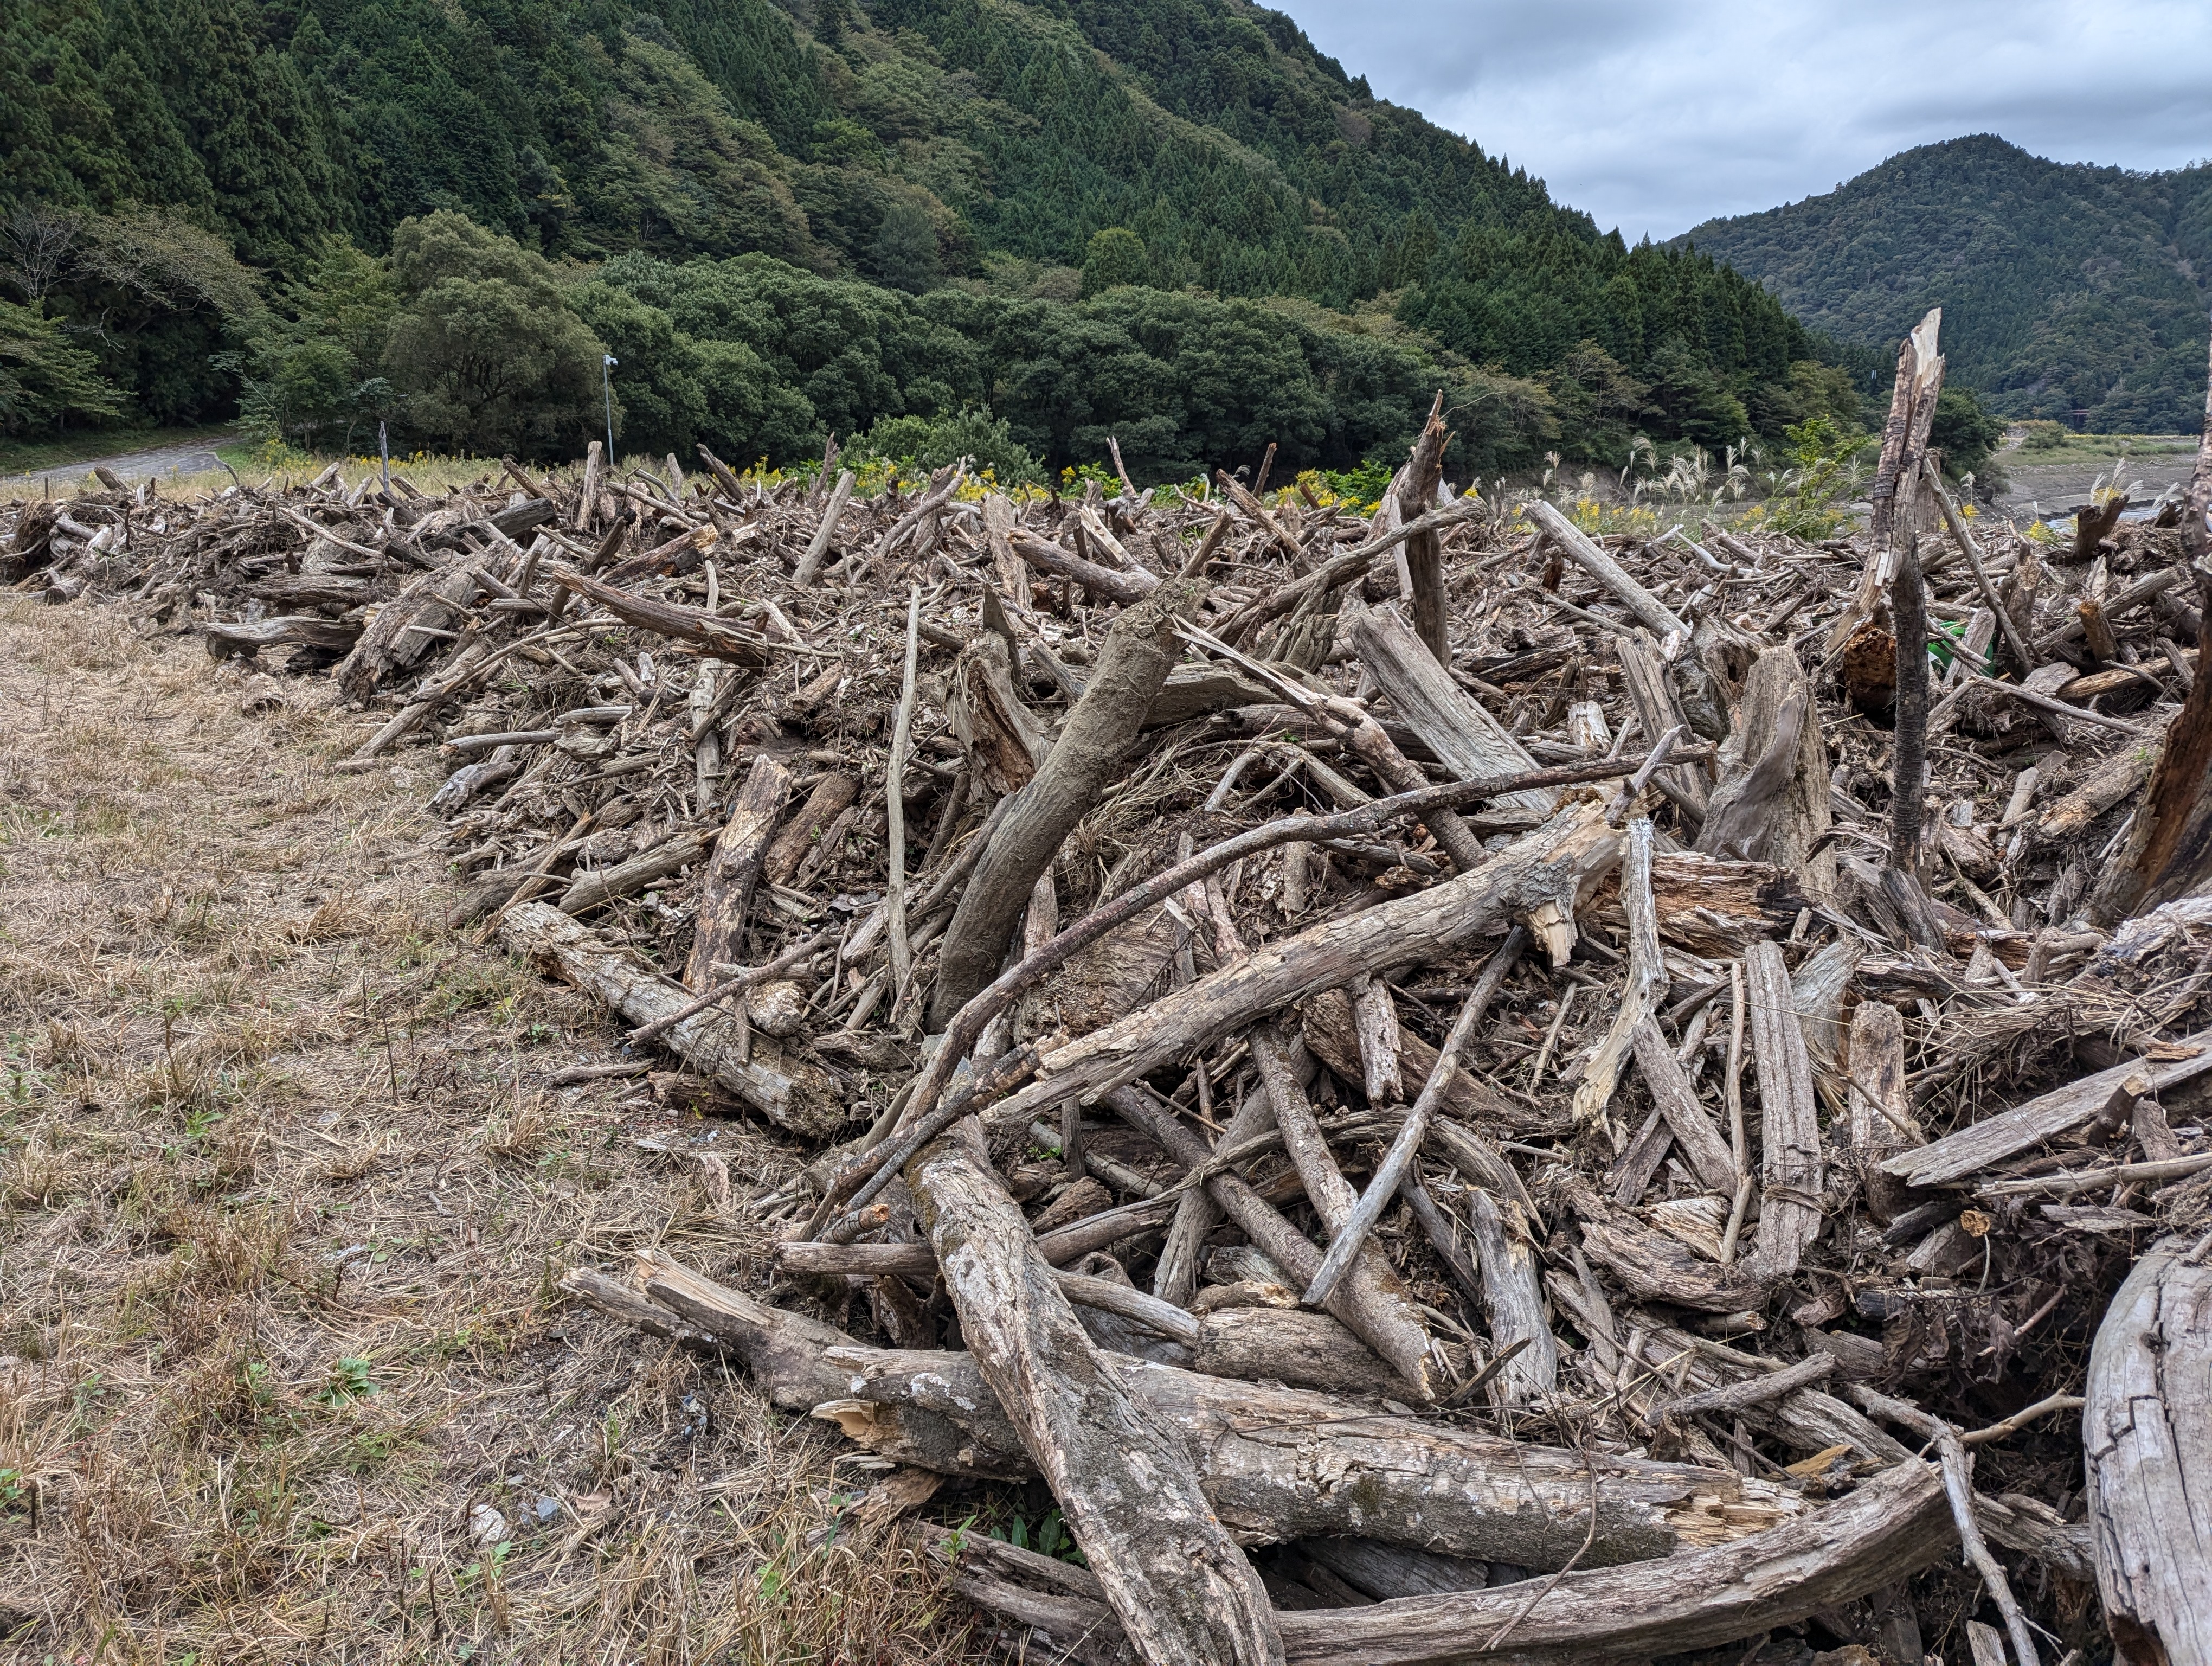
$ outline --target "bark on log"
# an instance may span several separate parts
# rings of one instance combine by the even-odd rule
[[[744,927],[751,896],[789,789],[790,771],[765,751],[757,757],[732,804],[731,815],[716,842],[699,898],[693,943],[682,980],[695,991],[705,990],[716,980],[713,969],[719,963],[741,963]]]
[[[1012,1096],[989,1114],[994,1126],[1022,1126],[1072,1096],[1096,1097],[1235,1028],[1354,977],[1419,963],[1516,918],[1528,925],[1560,964],[1573,946],[1575,904],[1617,859],[1619,840],[1597,806],[1583,804],[1565,812],[1467,874],[1277,941],[1133,1014],[1043,1055],[1044,1079]]]
[[[1173,634],[1175,616],[1194,606],[1204,587],[1195,581],[1167,581],[1151,600],[1122,612],[1110,629],[1097,665],[1044,764],[1008,810],[978,863],[944,939],[939,982],[930,1008],[932,1027],[941,1031],[968,1000],[992,981],[1036,879],[1054,857],[1066,835],[1117,774],[1176,655]]]
[[[1267,1596],[1254,1569],[1206,1500],[1177,1429],[1130,1392],[1085,1334],[1038,1251],[1026,1221],[993,1171],[971,1122],[913,1158],[905,1170],[975,1363],[1054,1496],[1106,1598],[1141,1659],[1162,1666],[1281,1662],[1282,1649]]]
[[[1452,680],[1444,666],[1425,653],[1421,640],[1392,606],[1360,612],[1349,628],[1352,645],[1395,712],[1455,778],[1468,781],[1539,768],[1528,752],[1502,725]],[[1496,805],[1530,809],[1547,817],[1555,810],[1559,794],[1555,789],[1539,788],[1498,797]]]
[[[1744,958],[1748,1006],[1761,1097],[1762,1202],[1755,1254],[1764,1274],[1786,1276],[1797,1269],[1803,1250],[1821,1230],[1823,1167],[1811,1067],[1786,965],[1778,945],[1762,941],[1750,946]]]
[[[2088,1504],[2098,1584],[2118,1659],[2127,1666],[2201,1666],[2212,1660],[2212,1269],[2193,1263],[2187,1237],[2156,1244],[2139,1260],[2108,1308],[2093,1346],[2083,1415]]]
[[[665,1034],[662,1044],[750,1106],[793,1132],[819,1140],[831,1136],[847,1118],[836,1080],[823,1068],[750,1040],[746,1026],[724,1014],[705,1010],[678,1023]],[[610,946],[556,907],[527,902],[513,908],[500,923],[500,936],[509,951],[562,976],[635,1025],[650,1024],[691,1004],[695,994],[619,948]]]

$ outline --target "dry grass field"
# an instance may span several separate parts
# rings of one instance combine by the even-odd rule
[[[327,769],[370,720],[335,708],[319,680],[272,682],[211,666],[195,638],[143,641],[119,611],[0,600],[0,1660],[45,1663],[514,1662],[869,1663],[966,1658],[977,1645],[931,1564],[864,1526],[852,1506],[871,1481],[808,1423],[779,1414],[727,1371],[566,1306],[556,1286],[565,1271],[659,1243],[719,1278],[757,1285],[757,1250],[717,1201],[785,1171],[787,1155],[739,1123],[673,1114],[640,1077],[557,1088],[548,1079],[617,1044],[595,1008],[443,928],[447,891],[434,826],[416,818],[434,768],[423,754],[366,777]]]

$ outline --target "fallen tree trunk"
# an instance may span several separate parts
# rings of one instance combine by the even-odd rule
[[[749,1106],[784,1127],[812,1138],[828,1138],[845,1122],[847,1114],[835,1079],[819,1067],[782,1055],[750,1037],[745,1027],[726,1014],[703,1010],[674,1025],[662,1037],[662,1043]],[[635,1025],[649,1025],[690,1006],[696,994],[652,969],[628,952],[611,947],[556,906],[526,902],[511,909],[499,924],[500,937],[509,951],[568,981]]]
[[[1940,1478],[1931,1466],[1909,1459],[1826,1507],[1740,1543],[1678,1554],[1661,1562],[1573,1572],[1531,1591],[1525,1584],[1436,1596],[1403,1597],[1362,1607],[1284,1613],[1279,1620],[1288,1666],[1587,1666],[1587,1663],[1644,1659],[1735,1642],[1840,1607],[1920,1570],[1955,1541]],[[1079,1596],[1049,1598],[1053,1624],[1062,1628],[1110,1623],[1103,1605]],[[966,1587],[986,1602],[994,1581]]]
[[[716,842],[698,903],[694,939],[683,981],[695,990],[703,990],[714,984],[715,964],[741,962],[745,919],[756,883],[789,787],[790,771],[765,751],[757,757],[732,806],[730,818]]]
[[[2082,1418],[2089,1511],[2098,1585],[2118,1661],[2128,1666],[2203,1666],[2212,1660],[2212,1269],[2197,1264],[2186,1239],[2167,1239],[2143,1255],[2108,1307],[2093,1347]]]
[[[905,1169],[974,1360],[1053,1493],[1124,1632],[1145,1662],[1203,1666],[1283,1660],[1273,1612],[1257,1573],[1206,1502],[1174,1421],[1132,1395],[1085,1332],[1053,1279],[1025,1220],[992,1169],[972,1120],[918,1154]]]
[[[1363,611],[1349,629],[1362,665],[1372,674],[1395,713],[1456,778],[1471,781],[1539,768],[1522,745],[1449,678],[1445,664],[1428,655],[1422,640],[1391,607]],[[1498,796],[1494,804],[1531,809],[1548,817],[1554,811],[1559,793],[1554,789],[1538,788]]]
[[[967,1001],[992,981],[1037,879],[1054,859],[1064,837],[1117,774],[1176,656],[1173,636],[1175,617],[1194,606],[1203,587],[1195,581],[1170,581],[1153,598],[1117,617],[1089,679],[1045,762],[1011,806],[973,873],[945,937],[929,1021],[941,1031]]]
[[[1107,1353],[1105,1365],[1184,1443],[1214,1511],[1243,1543],[1261,1544],[1307,1537],[1356,1536],[1556,1571],[1581,1553],[1580,1566],[1605,1567],[1732,1543],[1806,1517],[1806,1502],[1791,1488],[1704,1466],[1607,1456],[1507,1439],[1449,1424],[1376,1412],[1369,1402],[1214,1377]],[[865,1347],[830,1327],[763,1304],[655,1255],[638,1262],[639,1289],[597,1274],[572,1274],[563,1288],[629,1324],[684,1329],[740,1354],[777,1406],[812,1412],[886,1456],[959,1475],[1019,1476],[1030,1472],[1013,1427],[970,1353]]]
[[[1020,1126],[1071,1097],[1094,1098],[1182,1053],[1299,1000],[1355,978],[1423,961],[1517,918],[1561,964],[1574,943],[1574,905],[1618,859],[1618,838],[1597,806],[1582,804],[1513,843],[1473,872],[1263,946],[1245,959],[1042,1056],[1044,1079],[1010,1097],[988,1114],[994,1127]]]

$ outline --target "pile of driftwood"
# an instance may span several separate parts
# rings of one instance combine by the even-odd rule
[[[643,1330],[740,1358],[778,1403],[829,1420],[890,1467],[882,1508],[919,1505],[943,1477],[1044,1481],[1085,1554],[1083,1566],[923,1524],[969,1596],[1033,1644],[1098,1662],[1639,1660],[1802,1627],[1833,1659],[2212,1661],[2212,682],[2202,678],[2212,437],[2189,500],[2140,521],[2093,503],[2068,538],[1978,531],[1949,499],[1926,440],[1942,378],[1933,319],[1905,344],[1867,530],[1821,545],[1705,527],[1594,538],[1553,503],[1454,497],[1435,414],[1376,513],[1252,486],[1008,502],[947,471],[919,490],[855,500],[849,471],[768,489],[721,465],[506,477],[438,499],[372,479],[179,506],[118,489],[20,511],[7,544],[19,583],[121,596],[155,628],[198,629],[216,655],[289,655],[386,715],[341,769],[439,748],[438,812],[470,891],[454,924],[592,992],[631,1025],[625,1055],[565,1073],[653,1073],[664,1095],[771,1122],[805,1142],[784,1171],[712,1188],[777,1244],[752,1294],[660,1257],[569,1276],[570,1293]]]

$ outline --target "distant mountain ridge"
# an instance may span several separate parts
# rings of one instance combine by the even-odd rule
[[[0,437],[106,416],[198,423],[252,403],[255,422],[305,441],[392,418],[448,448],[580,447],[606,350],[619,359],[629,441],[687,453],[696,440],[743,458],[820,456],[825,435],[988,406],[1054,466],[1093,459],[1103,432],[1154,471],[1188,471],[1280,441],[1284,464],[1344,466],[1399,454],[1430,389],[1451,386],[1463,469],[1516,467],[1546,453],[1618,459],[1637,436],[1721,447],[1824,411],[1855,423],[1866,377],[1753,283],[1709,258],[1626,244],[1481,147],[1380,99],[1279,12],[1241,0],[18,0],[0,8]],[[487,294],[544,337],[527,392],[432,392],[454,356],[416,350],[464,306],[447,281],[504,285],[478,295],[454,345],[494,334]],[[817,339],[793,321],[838,317]]]
[[[1695,247],[1760,282],[1808,325],[1856,344],[1891,347],[1930,305],[1945,307],[1943,341],[1952,377],[1984,392],[1994,410],[2014,417],[2073,418],[2094,431],[2179,431],[2198,426],[2204,404],[2208,305],[2212,303],[2212,163],[2151,173],[2044,160],[1994,135],[1976,135],[1904,151],[1829,192],[1759,213],[1705,222],[1669,245]]]

